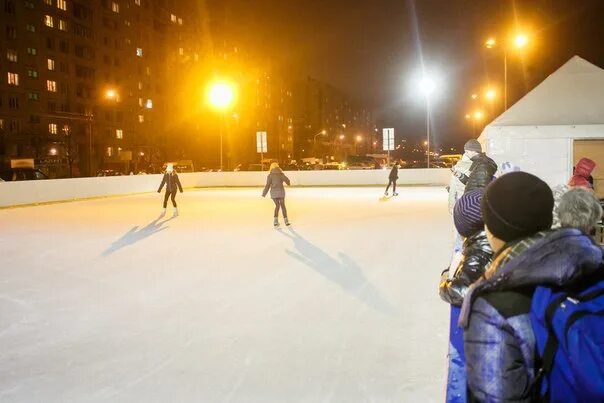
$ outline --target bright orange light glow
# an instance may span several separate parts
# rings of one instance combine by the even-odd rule
[[[496,45],[496,39],[492,37],[489,37],[485,43],[485,46],[489,49],[494,48]]]
[[[345,139],[345,135],[340,135],[339,138],[340,140],[344,140]]]
[[[496,98],[497,94],[495,90],[491,88],[490,88],[485,91],[485,97],[489,100],[493,100]]]
[[[424,146],[426,146],[428,145],[428,141],[424,141],[423,145],[424,143]]]
[[[227,82],[222,81],[213,83],[209,86],[207,96],[209,104],[214,108],[224,110],[230,107],[234,103],[235,99],[235,89],[233,85]]]
[[[357,142],[361,142],[363,139],[364,138],[360,135],[358,135],[357,134],[356,139]]]
[[[478,98],[478,95],[476,94],[472,94],[471,97],[474,101],[475,100]]]
[[[519,34],[517,35],[516,35],[513,42],[515,47],[518,48],[522,48],[526,46],[528,44],[529,40],[527,35],[525,34]]]
[[[466,114],[465,117],[465,119],[471,119],[472,115],[471,117],[471,114]]]
[[[481,120],[484,116],[483,112],[479,110],[474,112],[473,116],[475,120]]]
[[[113,89],[108,89],[105,94],[106,98],[111,99],[115,99],[117,96],[117,92]]]
[[[327,133],[327,132],[325,129],[321,131],[322,136],[323,135],[326,135]]]

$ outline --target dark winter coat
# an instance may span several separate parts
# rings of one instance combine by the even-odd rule
[[[281,198],[285,198],[285,194],[284,183],[286,183],[289,187],[290,181],[280,168],[274,168],[269,174],[267,178],[267,182],[262,194],[263,198],[267,194],[270,188],[270,194],[272,199]]]
[[[530,402],[535,378],[535,339],[529,316],[532,295],[535,287],[540,285],[555,286],[568,286],[602,269],[602,250],[590,237],[575,229],[544,232],[508,246],[495,256],[494,260],[484,277],[469,288],[463,303],[459,324],[465,328],[464,341],[469,392],[468,401],[495,402]]]
[[[166,185],[166,191],[169,193],[176,193],[178,188],[182,193],[183,191],[177,172],[173,172],[171,173],[165,173],[163,177],[162,181],[158,190],[160,193],[164,185]]]
[[[469,286],[475,282],[483,275],[491,261],[493,252],[488,242],[485,231],[480,231],[465,239],[462,250],[462,258],[452,278],[447,277],[448,271],[444,273],[439,286],[439,293],[441,298],[448,303],[457,306],[461,306],[465,295]]]
[[[470,173],[466,183],[465,192],[480,188],[485,188],[493,180],[494,176],[498,169],[497,163],[484,153],[480,153],[473,157],[472,158],[472,164],[470,168]]]
[[[390,181],[394,181],[398,180],[398,166],[396,163],[392,168],[389,175],[389,179]]]

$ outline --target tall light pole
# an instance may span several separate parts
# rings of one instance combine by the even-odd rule
[[[508,53],[510,49],[521,49],[525,47],[529,44],[529,39],[527,35],[523,33],[519,33],[514,36],[512,41],[503,45],[504,65],[504,110],[507,110],[508,106]],[[497,42],[495,38],[491,37],[485,43],[485,47],[488,49],[492,49],[497,46]]]
[[[426,112],[426,135],[427,157],[427,168],[431,167],[430,166],[430,103],[430,99],[432,95],[436,89],[436,85],[433,79],[426,75],[424,75],[419,84],[420,90],[425,98]]]
[[[220,124],[220,169],[222,172],[224,168],[223,157],[223,140],[227,117],[227,112],[234,102],[235,98],[235,90],[233,85],[224,81],[217,81],[210,85],[208,89],[207,98],[210,105],[221,112],[221,116],[222,120]]]

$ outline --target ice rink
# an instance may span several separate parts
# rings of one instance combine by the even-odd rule
[[[383,188],[288,188],[287,204],[292,228],[272,229],[272,200],[260,198],[261,189],[210,189],[186,191],[178,196],[180,216],[159,218],[160,194],[150,194],[0,210],[0,402],[442,402],[444,395],[449,307],[438,298],[437,282],[450,257],[453,226],[446,207],[447,194],[443,187],[401,187],[398,198],[382,198]]]

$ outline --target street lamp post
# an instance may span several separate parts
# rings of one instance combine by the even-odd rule
[[[220,81],[214,83],[209,87],[207,95],[208,101],[212,107],[221,111],[220,136],[220,170],[224,171],[223,154],[223,139],[226,126],[228,110],[235,100],[235,90],[233,85],[227,82]]]
[[[511,46],[507,44],[503,44],[504,64],[504,110],[507,110],[508,106],[508,53]],[[518,49],[524,48],[528,44],[529,40],[527,35],[520,33],[515,36],[512,42],[512,46]],[[485,43],[485,47],[488,49],[492,49],[495,48],[497,43],[495,38],[489,38]]]
[[[321,130],[321,131],[314,135],[313,140],[313,149],[316,156],[317,150],[316,141],[317,137],[321,135],[324,136],[328,133],[327,132],[325,129]]]
[[[430,98],[436,88],[435,82],[430,78],[425,75],[420,82],[420,89],[425,97],[426,113],[426,134],[427,156],[427,168],[431,167],[430,166],[430,137],[431,133],[430,126],[430,120],[431,116],[430,109]]]

